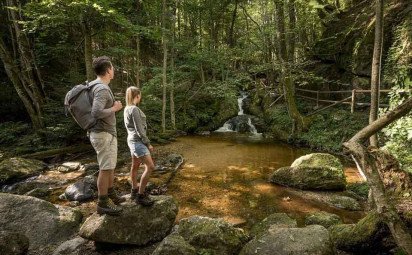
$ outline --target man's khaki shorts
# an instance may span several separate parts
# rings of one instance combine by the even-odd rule
[[[97,159],[99,166],[99,170],[112,170],[116,168],[117,158],[117,138],[111,134],[106,132],[100,132],[98,133],[94,132],[90,132],[89,136],[92,145],[95,150],[97,155]]]

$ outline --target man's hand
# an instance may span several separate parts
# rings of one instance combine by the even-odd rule
[[[149,145],[148,148],[150,152],[153,152],[154,149],[152,145]]]
[[[115,101],[113,106],[112,107],[113,111],[116,112],[122,109],[123,106],[122,105],[121,101]]]

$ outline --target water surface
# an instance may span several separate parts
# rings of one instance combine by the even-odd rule
[[[176,142],[166,146],[166,148],[181,154],[185,157],[185,163],[169,186],[168,194],[174,196],[179,204],[179,210],[178,219],[194,215],[200,215],[214,217],[221,217],[230,222],[241,225],[247,228],[260,221],[269,215],[276,212],[284,212],[297,219],[300,226],[303,224],[304,216],[309,213],[319,211],[325,211],[337,214],[347,223],[357,222],[362,216],[363,212],[352,212],[331,207],[321,203],[306,200],[302,197],[290,192],[291,189],[272,184],[267,181],[270,174],[278,168],[290,165],[296,158],[311,152],[304,149],[298,149],[282,143],[266,142],[248,136],[235,134],[222,134],[203,137],[190,136],[178,138]],[[346,167],[345,171],[349,182],[360,181],[360,178],[355,169]]]

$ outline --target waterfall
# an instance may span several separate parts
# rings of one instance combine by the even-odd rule
[[[245,94],[237,99],[238,103],[239,111],[238,110],[238,115],[244,115],[243,108],[243,100],[248,96]]]
[[[243,107],[243,103],[244,99],[246,99],[248,95],[244,93],[242,93],[238,98],[237,100],[239,109],[238,114],[238,116],[232,118],[224,123],[225,124],[214,132],[245,132],[249,131],[255,137],[260,137],[261,135],[262,134],[258,133],[256,128],[253,124],[250,115],[245,115],[244,112]]]

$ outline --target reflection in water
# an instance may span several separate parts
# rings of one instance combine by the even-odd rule
[[[300,149],[296,149],[285,144],[258,142],[254,140],[249,140],[247,136],[231,136],[225,135],[214,135],[210,137],[180,137],[177,142],[166,146],[172,150],[177,151],[185,157],[186,162],[169,187],[169,194],[174,196],[179,204],[179,219],[193,215],[200,215],[214,217],[221,217],[235,224],[243,224],[247,229],[273,212],[285,212],[297,219],[301,226],[305,214],[322,210],[340,215],[346,223],[355,222],[362,216],[362,212],[351,212],[329,207],[323,204],[312,202],[290,193],[287,188],[267,183],[268,176],[277,168],[290,165],[296,158],[310,152]],[[359,181],[356,169],[349,169],[349,181]]]

